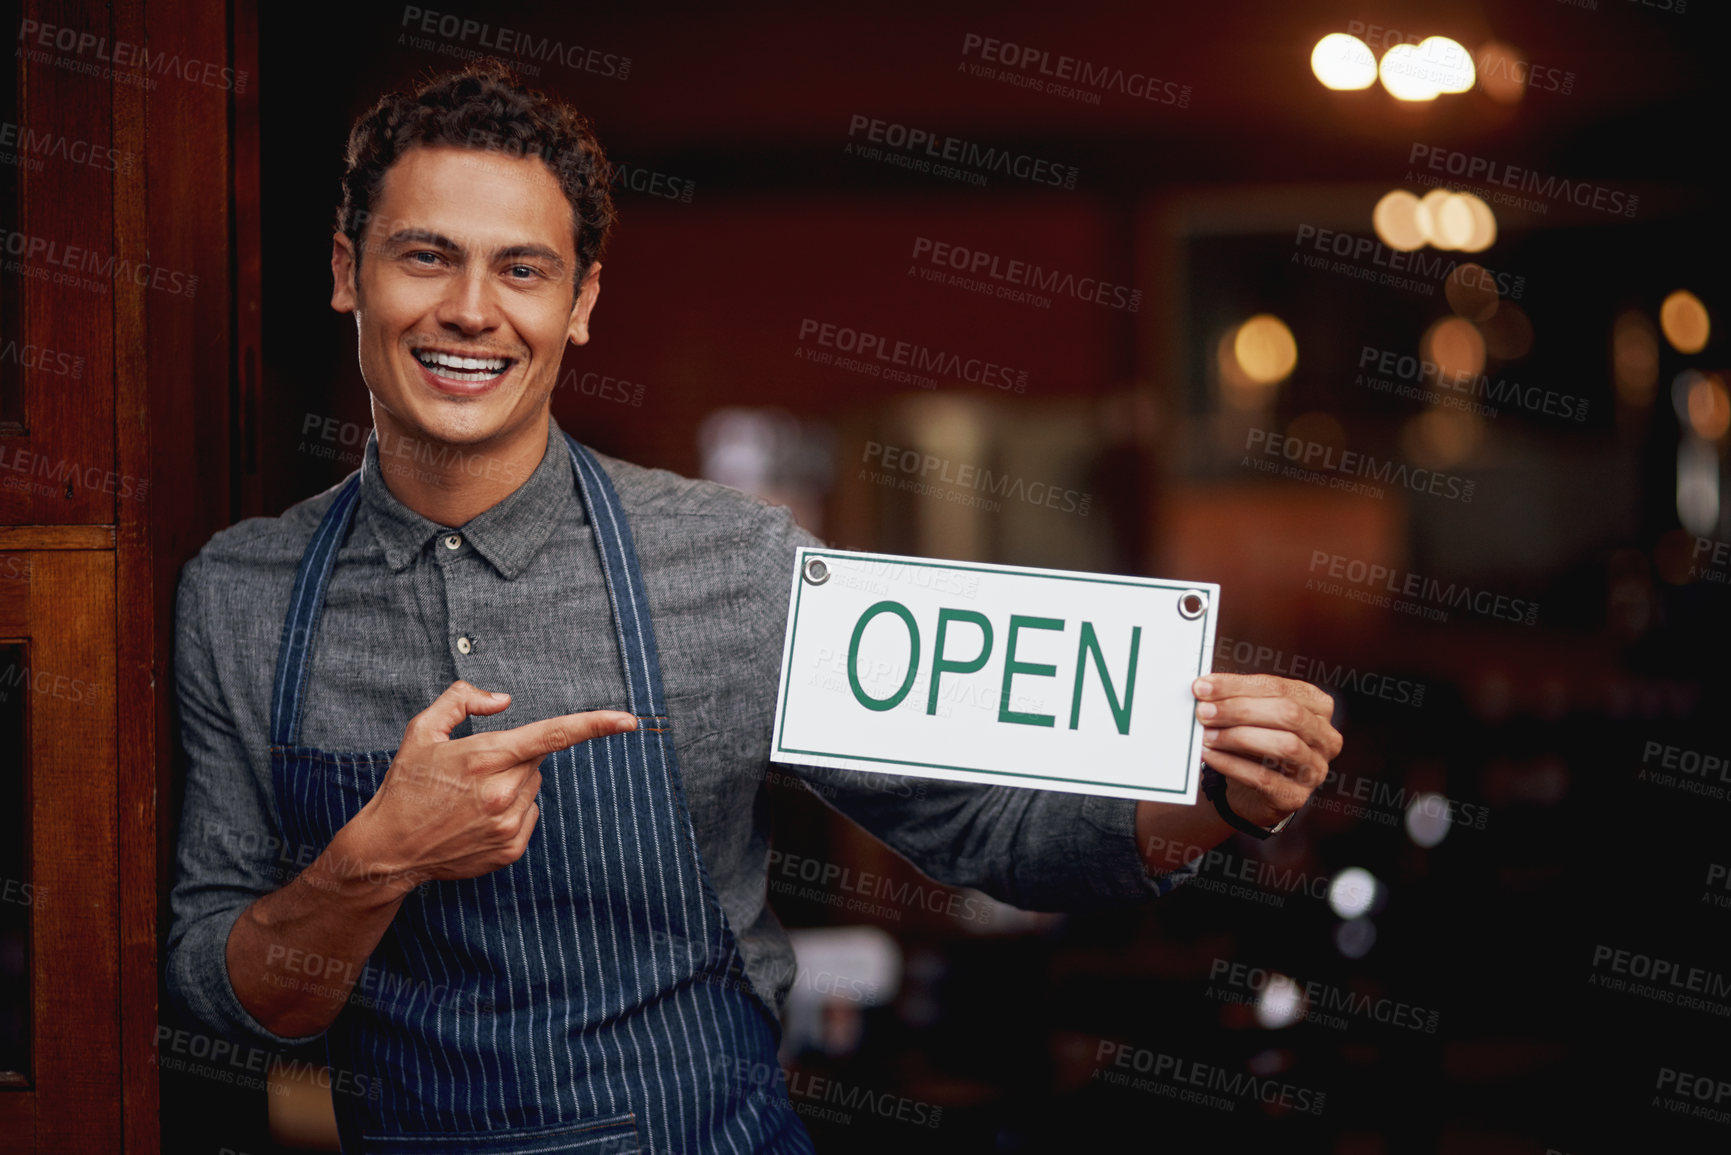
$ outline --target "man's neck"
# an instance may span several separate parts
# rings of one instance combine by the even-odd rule
[[[448,446],[412,434],[401,433],[388,423],[376,422],[379,467],[389,492],[408,509],[438,524],[456,529],[500,502],[521,487],[540,464],[548,448],[551,427],[544,421],[506,440],[496,440],[476,445]]]

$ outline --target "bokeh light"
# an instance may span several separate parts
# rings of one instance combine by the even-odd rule
[[[1440,93],[1465,93],[1474,86],[1476,71],[1472,57],[1461,43],[1446,37],[1432,36],[1418,43],[1418,51]]]
[[[1380,240],[1391,248],[1401,251],[1411,251],[1422,247],[1426,240],[1425,232],[1418,222],[1417,211],[1420,203],[1418,198],[1406,190],[1394,190],[1381,197],[1373,211],[1373,227]]]
[[[1475,376],[1483,371],[1486,351],[1484,339],[1472,323],[1460,317],[1445,317],[1432,324],[1420,340],[1420,357],[1437,365],[1441,374],[1452,377],[1460,375]]]
[[[1405,816],[1405,827],[1409,837],[1417,845],[1424,848],[1433,848],[1446,838],[1449,828],[1449,813],[1448,800],[1442,795],[1432,792],[1425,792],[1415,796],[1409,804]]]
[[[1431,70],[1427,67],[1416,45],[1402,43],[1393,46],[1384,55],[1379,67],[1379,77],[1384,88],[1399,101],[1428,101],[1436,99],[1441,90],[1430,77]]]
[[[1686,405],[1689,425],[1696,435],[1711,442],[1723,437],[1731,425],[1731,402],[1723,382],[1716,374],[1698,375],[1688,391]]]
[[[1518,50],[1507,44],[1496,40],[1482,44],[1479,51],[1477,77],[1478,87],[1493,99],[1501,103],[1515,103],[1523,98],[1530,66],[1520,59]]]
[[[1361,90],[1370,87],[1377,80],[1378,68],[1376,57],[1368,45],[1356,37],[1343,33],[1332,33],[1319,40],[1313,50],[1310,62],[1313,73],[1325,87],[1339,91]]]
[[[1706,307],[1693,293],[1679,288],[1664,299],[1660,311],[1660,325],[1668,342],[1680,353],[1696,354],[1706,347],[1710,331],[1710,323]]]
[[[1483,440],[1483,418],[1457,409],[1433,408],[1408,420],[1402,427],[1401,440],[1403,450],[1414,463],[1426,468],[1442,470],[1456,465],[1468,459]]]
[[[1472,193],[1457,193],[1454,198],[1465,205],[1472,218],[1472,227],[1467,241],[1456,247],[1468,252],[1482,252],[1494,243],[1498,234],[1498,228],[1494,212],[1487,203]]]
[[[1331,881],[1328,891],[1327,900],[1331,908],[1339,918],[1351,920],[1370,912],[1377,898],[1380,883],[1376,877],[1362,867],[1349,867],[1338,872]]]
[[[1291,977],[1278,973],[1271,973],[1259,992],[1254,1014],[1259,1025],[1268,1029],[1279,1029],[1293,1025],[1302,1019],[1307,1009],[1307,998],[1297,983]]]
[[[1488,319],[1478,323],[1478,330],[1484,342],[1487,355],[1502,361],[1511,361],[1524,357],[1532,350],[1534,339],[1533,326],[1525,311],[1517,304],[1505,298],[1500,301],[1494,314]]]
[[[1613,377],[1619,397],[1627,404],[1644,407],[1650,404],[1656,390],[1659,368],[1659,350],[1657,333],[1651,321],[1639,310],[1627,310],[1619,315],[1614,322],[1612,332],[1612,357]]]
[[[1499,298],[1494,278],[1482,267],[1468,261],[1456,267],[1445,281],[1445,296],[1452,310],[1458,315],[1470,321],[1486,321],[1498,310]]]
[[[1239,367],[1250,381],[1264,385],[1275,384],[1289,376],[1296,364],[1297,352],[1295,339],[1285,323],[1271,314],[1258,314],[1245,321],[1238,329],[1233,341],[1233,353]]]

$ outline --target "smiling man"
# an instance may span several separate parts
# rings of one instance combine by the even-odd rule
[[[169,990],[185,1012],[221,1033],[277,1045],[325,1040],[345,1152],[810,1151],[776,1071],[780,1007],[795,976],[789,941],[767,904],[767,759],[794,550],[814,541],[782,511],[736,491],[615,460],[586,449],[550,420],[550,400],[565,345],[587,343],[612,212],[608,166],[588,126],[568,107],[521,88],[500,64],[483,63],[382,101],[354,125],[332,258],[334,309],[353,316],[376,429],[360,469],[334,489],[218,534],[184,570],[177,608],[177,682],[188,767],[167,966]],[[1214,845],[1238,827],[1263,837],[1301,807],[1341,747],[1326,693],[1287,679],[1214,675],[1196,684],[1216,805],[1191,807],[1025,790],[802,769],[822,796],[936,879],[1034,909],[1082,909],[1155,898],[1185,876],[1138,847]]]

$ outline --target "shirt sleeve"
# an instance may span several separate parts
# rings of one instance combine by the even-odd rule
[[[176,879],[170,897],[171,922],[166,951],[166,986],[175,1005],[193,1021],[224,1036],[285,1047],[310,1042],[323,1033],[293,1038],[266,1030],[243,1006],[233,990],[226,961],[226,943],[234,922],[253,901],[290,881],[302,866],[284,845],[268,785],[258,777],[269,770],[253,765],[227,705],[209,643],[204,565],[197,557],[185,567],[177,592],[175,620],[175,678],[185,770],[185,792],[178,838]]]
[[[809,766],[788,767],[821,797],[940,883],[976,889],[1021,909],[1055,911],[1101,909],[1162,896],[1195,875],[1195,863],[1151,876],[1136,844],[1135,800],[1006,786],[991,786]],[[797,548],[824,544],[795,523],[787,509],[777,509],[758,540],[753,563],[763,570],[753,614],[760,664],[755,673],[776,693],[788,610],[787,591]]]

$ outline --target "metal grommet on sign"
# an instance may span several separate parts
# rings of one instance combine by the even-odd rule
[[[824,584],[830,578],[830,570],[827,564],[822,558],[812,557],[807,560],[804,567],[804,577],[806,581],[814,585]]]
[[[1180,616],[1188,620],[1194,620],[1201,617],[1207,609],[1207,596],[1200,591],[1193,591],[1182,593],[1178,600],[1178,611]]]

